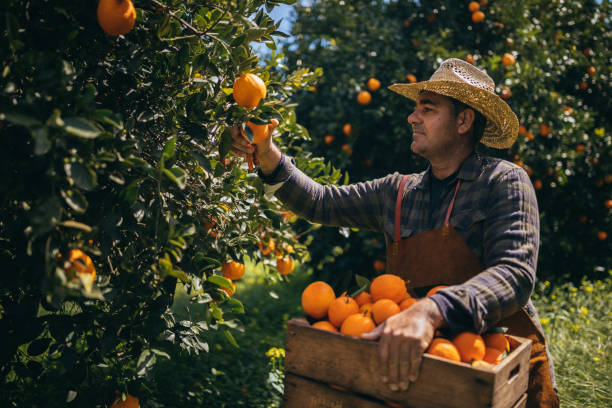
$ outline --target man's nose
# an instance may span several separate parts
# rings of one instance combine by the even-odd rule
[[[409,115],[407,119],[410,124],[418,123],[418,116],[415,109],[410,115]]]

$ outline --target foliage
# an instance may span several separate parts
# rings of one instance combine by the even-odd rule
[[[262,196],[262,185],[255,173],[248,173],[243,160],[229,157],[230,127],[250,119],[262,121],[280,117],[281,147],[286,150],[309,134],[297,122],[290,96],[316,79],[321,73],[304,69],[291,71],[280,65],[283,55],[274,51],[264,63],[249,48],[255,40],[275,51],[278,25],[268,15],[273,6],[292,0],[189,1],[136,1],[137,19],[134,29],[119,38],[105,35],[96,21],[96,0],[37,2],[10,0],[1,3],[0,40],[0,145],[1,202],[0,237],[2,272],[0,276],[0,327],[5,341],[0,354],[1,406],[101,406],[112,403],[116,391],[129,392],[146,405],[155,388],[154,365],[182,349],[193,353],[216,352],[206,340],[207,332],[217,332],[230,344],[236,343],[232,333],[241,328],[242,303],[223,292],[231,283],[220,275],[219,265],[227,259],[241,260],[246,253],[264,264],[269,275],[277,274],[255,245],[264,234],[293,246],[299,259],[308,255],[292,226],[282,215],[279,203]],[[267,84],[269,97],[251,112],[233,103],[232,81],[245,71],[257,72]],[[197,318],[178,318],[171,308],[177,279],[203,311]],[[87,285],[81,274],[72,274],[67,252],[76,247],[92,258],[97,274],[94,285]],[[335,181],[338,172],[317,159],[310,167],[322,181]]]
[[[472,23],[467,1],[331,1],[319,0],[298,5],[292,40],[285,45],[289,67],[323,67],[324,75],[316,85],[299,93],[297,115],[310,132],[311,140],[307,148],[317,155],[322,155],[350,174],[352,182],[380,177],[395,171],[404,173],[424,170],[426,163],[410,152],[410,130],[406,120],[413,106],[409,101],[386,89],[391,83],[408,82],[407,75],[413,75],[419,80],[427,79],[444,59],[451,57],[470,59],[494,78],[500,95],[506,87],[512,95],[506,99],[525,128],[512,149],[483,152],[515,162],[524,167],[536,186],[541,216],[541,242],[539,272],[542,276],[579,280],[583,276],[599,277],[611,263],[611,240],[599,238],[600,232],[611,233],[612,217],[605,201],[610,199],[612,137],[608,51],[611,33],[609,1],[482,1],[485,20],[478,24]],[[377,274],[371,266],[376,259],[384,259],[384,243],[380,236],[364,231],[339,230],[346,240],[338,236],[338,229],[323,228],[314,235],[311,254],[321,276],[339,287],[348,287],[347,271],[369,275]],[[371,92],[373,101],[364,107],[355,100],[359,92],[365,90],[370,76],[381,80],[381,90]],[[500,62],[505,53],[511,53],[517,62],[506,67]],[[341,131],[345,122],[352,125],[352,134],[348,137]],[[331,143],[324,142],[327,135],[334,136]],[[343,150],[345,143],[353,149]]]
[[[608,278],[593,281],[584,279],[578,284],[568,283],[553,286],[548,280],[540,283],[534,297],[534,302],[540,314],[540,320],[545,330],[555,366],[556,379],[563,407],[600,407],[612,405],[611,382],[609,374],[612,364],[612,351],[610,341],[612,322],[612,270],[608,270]]]

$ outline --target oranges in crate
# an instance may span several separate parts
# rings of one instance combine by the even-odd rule
[[[398,276],[390,274],[382,274],[372,280],[367,290],[363,288],[352,296],[343,293],[338,297],[330,285],[322,281],[312,282],[302,293],[302,307],[313,323],[312,327],[336,333],[340,333],[355,337],[368,333],[391,317],[409,308],[420,300],[409,293],[404,280]],[[438,331],[425,353],[454,361],[462,362],[481,367],[499,364],[511,350],[510,342],[503,329],[497,328],[482,335],[467,331],[457,334],[451,338],[444,338],[442,333]],[[431,296],[449,286],[439,285],[430,289],[425,296]]]

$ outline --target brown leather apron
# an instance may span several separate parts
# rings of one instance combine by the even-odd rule
[[[401,240],[400,230],[401,208],[403,193],[409,175],[405,175],[401,182],[395,208],[394,241],[387,249],[387,264],[388,272],[398,275],[409,282],[409,286],[416,289],[440,285],[454,285],[461,284],[483,271],[477,256],[473,253],[459,234],[448,222],[460,184],[459,180],[446,214],[444,226]],[[525,310],[525,308],[501,321],[496,325],[509,328],[507,333],[532,340],[529,377],[527,407],[559,407],[559,399],[553,387],[544,336]]]

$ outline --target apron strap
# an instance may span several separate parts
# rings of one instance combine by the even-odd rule
[[[400,183],[399,189],[396,201],[395,209],[394,232],[394,241],[398,243],[401,239],[400,227],[401,213],[401,207],[404,190],[407,183],[407,181],[410,176],[411,175],[407,174],[403,176],[403,177]]]
[[[461,183],[461,180],[458,179],[454,194],[452,198],[446,214],[444,225],[448,225],[453,206],[454,206],[454,201]]]

